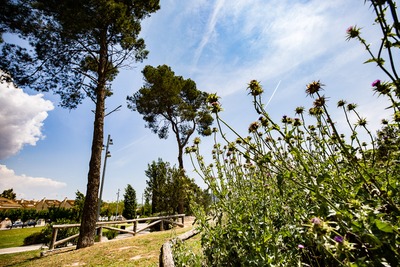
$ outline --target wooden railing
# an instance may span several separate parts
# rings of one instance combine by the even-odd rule
[[[100,238],[101,238],[103,228],[132,234],[133,236],[157,224],[160,224],[160,230],[163,231],[164,229],[164,223],[176,225],[183,227],[185,214],[174,215],[157,217],[140,218],[136,219],[118,221],[98,222],[96,224],[96,229]],[[67,242],[79,236],[79,234],[76,234],[58,241],[57,237],[59,229],[65,229],[69,228],[80,227],[80,224],[64,224],[62,225],[53,225],[52,228],[53,228],[52,237],[49,247],[49,250],[53,250],[55,247]],[[133,223],[133,231],[109,226],[110,225],[123,224],[127,223]],[[137,230],[137,224],[140,222],[145,222],[148,221],[153,221],[143,228]],[[178,221],[181,217],[181,224]]]

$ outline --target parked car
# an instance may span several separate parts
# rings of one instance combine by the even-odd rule
[[[21,227],[21,228],[25,226],[25,224],[21,221],[17,221],[12,224],[12,228],[16,228]]]
[[[27,226],[34,226],[35,227],[37,223],[36,221],[31,219],[31,220],[26,221],[25,224]]]

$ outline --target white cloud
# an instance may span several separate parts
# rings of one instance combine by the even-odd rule
[[[47,118],[48,114],[47,112],[54,109],[53,105],[50,101],[43,99],[43,94],[29,95],[23,92],[23,90],[15,87],[12,83],[0,82],[0,137],[0,159],[4,159],[15,154],[22,149],[25,144],[36,145],[37,141],[44,137],[41,131],[43,125],[43,121]]]
[[[66,187],[66,183],[53,180],[48,178],[38,177],[32,177],[24,175],[17,175],[13,170],[9,169],[4,165],[0,165],[0,188],[7,189],[13,188],[13,191],[17,194],[17,198],[37,199],[41,199],[45,196],[48,198],[54,198],[59,199],[65,196],[58,196],[56,192],[58,190]]]

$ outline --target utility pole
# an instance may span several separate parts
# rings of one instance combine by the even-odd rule
[[[118,189],[117,195],[117,199],[116,214],[116,218],[118,215],[118,207],[119,197],[120,189]]]
[[[102,195],[104,183],[106,168],[107,157],[111,157],[111,154],[108,149],[109,149],[109,145],[113,145],[113,142],[111,138],[109,133],[106,146],[104,162],[103,169],[101,184],[100,188],[98,204],[97,216],[97,220],[99,220],[100,215],[100,211],[102,199]]]

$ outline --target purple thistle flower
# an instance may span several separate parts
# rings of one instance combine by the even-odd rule
[[[381,82],[378,78],[377,80],[375,80],[372,84],[373,87],[379,86]]]
[[[321,219],[317,218],[319,217],[315,217],[311,219],[311,223],[318,225],[321,224]]]
[[[333,240],[339,243],[342,243],[344,239],[342,236],[335,236]]]
[[[347,36],[347,40],[351,39],[352,38],[358,37],[360,34],[360,29],[355,26],[351,26],[347,28],[346,32],[348,37]]]

